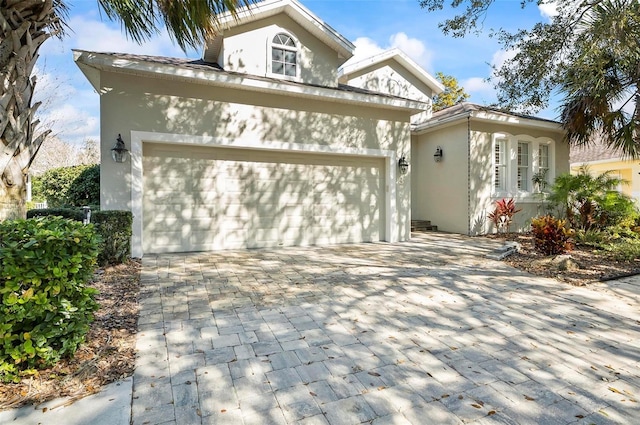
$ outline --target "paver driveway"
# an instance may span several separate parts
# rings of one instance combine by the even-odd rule
[[[388,424],[505,423],[509,424],[640,423],[640,279],[632,278],[580,288],[522,273],[500,262],[483,259],[485,254],[497,245],[492,241],[431,233],[400,244],[367,244],[144,257],[138,343],[139,356],[134,377],[133,423],[228,424]]]

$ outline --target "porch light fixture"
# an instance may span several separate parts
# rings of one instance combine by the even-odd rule
[[[409,165],[409,164],[407,161],[405,156],[403,156],[399,159],[398,164],[398,166],[401,174],[404,175],[406,175],[408,171]]]
[[[434,158],[435,162],[441,162],[443,157],[443,151],[441,147],[439,146],[437,146],[436,151],[434,155]]]
[[[123,163],[126,159],[127,153],[130,152],[126,149],[124,141],[122,139],[120,134],[119,134],[115,144],[111,151],[112,156],[113,160],[117,163]]]

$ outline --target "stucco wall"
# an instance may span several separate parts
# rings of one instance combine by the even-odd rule
[[[427,103],[431,103],[433,92],[429,87],[409,72],[395,60],[390,59],[388,60],[363,69],[351,75],[346,84],[378,92],[407,98]],[[412,116],[412,123],[418,123],[424,121],[431,116],[431,109]]]
[[[529,229],[531,218],[544,213],[543,194],[509,192],[497,194],[493,186],[493,136],[497,134],[512,136],[516,139],[522,136],[542,141],[553,140],[553,162],[555,166],[549,177],[550,182],[558,175],[569,171],[569,152],[568,145],[562,141],[562,135],[554,131],[480,122],[471,120],[471,170],[470,174],[471,202],[470,226],[472,234],[481,234],[495,231],[491,222],[486,217],[495,207],[495,201],[504,198],[515,198],[517,207],[523,210],[514,216],[514,222],[510,230],[515,231],[525,231]],[[513,167],[510,172],[516,173]]]
[[[411,167],[412,171],[412,219],[429,220],[440,230],[464,234],[468,233],[468,201],[467,178],[468,166],[467,125],[465,120],[463,123],[417,136],[412,137]],[[443,150],[443,158],[441,162],[435,162],[434,157],[437,146],[441,146]]]
[[[600,163],[591,163],[587,164],[587,168],[590,174],[594,175],[599,175],[610,170],[612,176],[626,180],[620,186],[621,192],[635,199],[640,203],[640,164],[631,160],[619,161],[612,160]],[[582,164],[572,164],[571,171],[572,174],[577,174]]]
[[[113,73],[103,72],[101,76],[101,153],[103,158],[110,158],[110,151],[119,132],[129,148],[132,131],[203,136],[224,140],[242,140],[250,142],[276,142],[295,145],[309,145],[330,146],[343,151],[348,148],[387,150],[402,154],[410,150],[409,113],[311,100],[279,95],[272,95],[166,80],[155,80]],[[122,165],[109,160],[105,160],[101,169],[101,205],[103,209],[131,209],[131,161],[140,163],[140,158],[133,158]],[[387,196],[395,191],[396,217],[397,227],[392,230],[401,241],[410,237],[410,184],[401,183],[394,187],[387,187]]]
[[[300,81],[307,83],[334,87],[337,86],[337,70],[341,63],[336,52],[315,37],[286,15],[279,15],[270,18],[238,26],[224,32],[224,38],[221,65],[225,70],[263,76],[271,76],[271,52],[270,43],[276,34],[283,32],[294,37],[298,45],[298,65],[300,69]]]

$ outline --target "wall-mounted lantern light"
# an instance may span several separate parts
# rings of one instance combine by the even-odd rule
[[[443,157],[443,149],[439,146],[437,146],[436,151],[434,155],[434,158],[435,162],[441,162]]]
[[[128,151],[125,146],[125,144],[121,137],[121,135],[119,134],[115,144],[111,151],[113,160],[117,163],[123,163],[126,159]]]
[[[407,161],[405,156],[403,156],[399,159],[398,164],[398,166],[401,174],[404,175],[406,175],[408,171],[409,165],[409,164]]]

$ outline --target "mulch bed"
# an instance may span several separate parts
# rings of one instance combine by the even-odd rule
[[[617,261],[604,253],[600,252],[589,246],[577,246],[567,254],[580,265],[579,269],[566,270],[562,271],[547,265],[544,260],[550,258],[535,251],[532,234],[522,234],[510,233],[508,234],[490,235],[486,237],[494,239],[502,239],[506,241],[515,241],[521,244],[520,252],[507,257],[504,261],[512,266],[535,275],[552,278],[578,286],[609,279],[640,273],[640,259],[629,261]]]
[[[19,407],[31,404],[38,404],[60,397],[68,397],[63,404],[69,404],[78,399],[97,392],[105,385],[133,375],[135,363],[135,338],[139,310],[138,305],[140,262],[130,261],[129,263],[98,270],[90,286],[100,291],[96,298],[100,305],[84,344],[79,347],[74,358],[63,360],[53,367],[39,372],[36,376],[25,378],[19,383],[0,383],[0,410]]]

